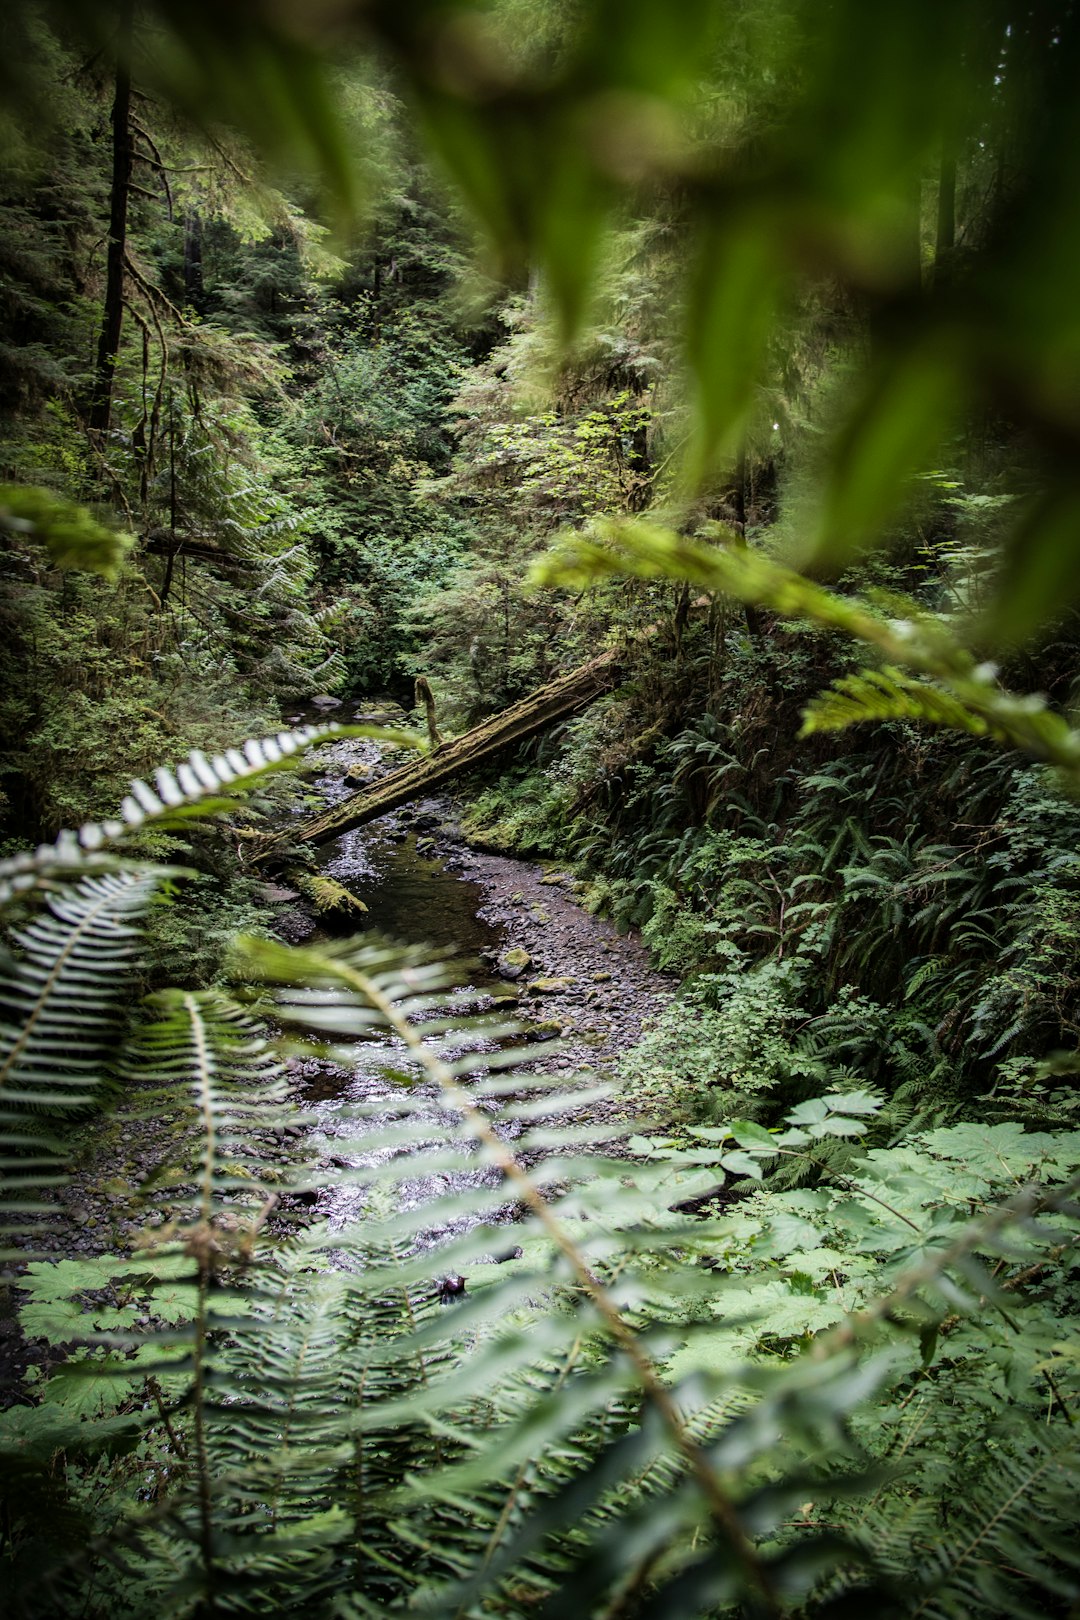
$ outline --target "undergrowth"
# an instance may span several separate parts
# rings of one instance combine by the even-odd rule
[[[159,991],[132,1021],[128,1005],[148,903],[168,875],[123,853],[130,830],[179,828],[184,799],[226,795],[304,739],[281,738],[135,789],[117,819],[10,862],[1,877],[18,914],[4,1041],[5,1198],[23,1333],[64,1352],[0,1419],[4,1557],[11,1614],[112,1616],[251,1612],[311,1615],[622,1612],[631,1594],[634,1613],[824,1615],[842,1598],[894,1614],[962,1614],[974,1583],[989,1614],[1080,1594],[1062,1532],[1073,1520],[1076,1283],[1078,1134],[974,1123],[894,1135],[881,1096],[827,1065],[800,1004],[795,963],[700,973],[691,983],[709,1082],[662,1068],[674,1026],[650,1036],[653,1084],[712,1086],[711,1123],[614,1142],[625,1128],[594,1109],[608,1088],[559,1090],[512,1028],[466,1014],[443,964],[370,936],[302,950],[249,938],[238,991]],[[116,1065],[131,1078],[126,1104],[176,1125],[168,1181],[173,1214],[126,1252],[58,1261],[32,1255],[37,1188],[64,1178],[65,1120],[108,1102]],[[388,1040],[386,1091],[342,1109],[334,1170],[282,1159],[273,1142],[305,1118],[290,1099],[263,1009],[280,1030],[348,1063],[356,1041]],[[277,1211],[332,1178],[360,1193],[350,1223],[282,1225]],[[400,1190],[419,1174],[442,1179],[447,1191],[418,1208]],[[434,1258],[421,1235],[436,1224],[455,1233]],[[781,1092],[787,1099],[769,1127],[750,1116]],[[466,1279],[450,1306],[432,1271]]]

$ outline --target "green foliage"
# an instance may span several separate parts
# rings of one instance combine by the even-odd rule
[[[764,962],[754,970],[736,959],[728,972],[698,973],[620,1067],[633,1091],[642,1086],[661,1105],[685,1109],[698,1119],[725,1116],[734,1108],[761,1113],[763,1098],[789,1096],[827,1078],[827,1071],[811,1049],[801,1049],[793,1034],[808,1016],[797,1004],[798,976],[787,963]],[[695,1033],[692,1043],[685,1038],[688,1020]]]
[[[11,533],[43,543],[54,566],[63,569],[78,569],[113,578],[131,543],[131,537],[121,535],[103,525],[84,509],[58,499],[48,491],[38,488],[7,485],[0,488],[0,526]]]
[[[1025,1581],[1056,1583],[1057,1529],[1072,1516],[1062,1494],[1075,1465],[1068,1422],[1049,1432],[1065,1396],[1049,1370],[1044,1347],[1059,1311],[1072,1309],[1054,1289],[1029,1288],[1026,1279],[1045,1275],[1036,1251],[1021,1259],[1023,1239],[1013,1256],[1018,1272],[995,1266],[996,1282],[972,1270],[957,1289],[956,1310],[939,1323],[923,1315],[925,1301],[913,1294],[895,1319],[901,1337],[915,1329],[919,1340],[898,1352],[873,1417],[856,1419],[856,1432],[874,1456],[891,1465],[866,1502],[815,1506],[811,1515],[833,1513],[908,1591],[900,1613],[963,1614],[974,1590],[989,1613],[1012,1614],[1025,1606]],[[1032,1176],[1067,1179],[1075,1162],[1076,1135],[1025,1134],[1019,1127],[969,1124],[908,1139],[900,1149],[872,1151],[837,1190],[756,1194],[726,1220],[725,1254],[752,1285],[763,1263],[801,1297],[849,1310],[865,1310],[887,1278],[908,1266],[913,1255],[943,1247],[1004,1176],[1021,1185]],[[957,1409],[982,1414],[977,1441],[956,1428]],[[1053,1248],[1057,1219],[1050,1218],[1041,1240]]]
[[[806,296],[806,282],[830,277],[870,307],[876,339],[830,435],[830,474],[821,481],[812,531],[826,556],[878,538],[910,493],[911,477],[931,467],[956,410],[1001,401],[1043,454],[1045,493],[1016,514],[995,621],[1020,633],[1059,608],[1068,577],[1075,392],[1068,268],[1075,223],[1075,122],[1068,67],[1074,20],[1066,4],[1032,16],[1021,7],[956,4],[944,26],[938,7],[896,1],[870,19],[853,0],[813,19],[785,6],[752,6],[727,15],[704,0],[662,41],[648,0],[521,24],[520,7],[437,6],[418,0],[404,17],[380,8],[364,17],[366,36],[392,63],[417,110],[426,140],[457,185],[504,267],[540,265],[563,332],[578,332],[603,269],[603,245],[622,204],[650,193],[684,196],[681,312],[695,391],[691,466],[699,474],[737,446],[750,399],[774,367],[775,309]],[[310,27],[259,9],[225,37],[203,13],[157,8],[189,73],[200,69],[208,105],[219,105],[223,85],[235,93],[235,114],[261,132],[271,106],[305,150],[314,142],[339,186],[342,173],[313,72]],[[955,221],[926,244],[934,274],[924,274],[923,188],[932,165],[942,205],[948,164],[963,176],[964,249],[956,249]],[[247,63],[266,100],[235,92],[239,62]],[[291,46],[296,55],[293,77],[277,73]]]
[[[397,124],[386,67],[498,256],[530,290],[504,307],[509,340],[447,312],[466,236],[399,145],[372,248],[333,263],[296,200],[268,192],[242,139],[178,115],[229,116],[348,192],[345,147],[319,63],[321,16],[140,6],[133,59],[160,98],[141,97],[110,434],[82,430],[112,185],[104,138],[120,31],[115,7],[15,8],[11,181],[3,209],[5,474],[42,504],[7,523],[3,680],[10,835],[21,843],[99,812],[125,756],[144,777],[176,738],[201,747],[184,769],[135,784],[122,812],[4,866],[15,930],[4,1009],[12,1214],[22,1222],[65,1159],[64,1126],[125,1057],[136,1104],[179,1118],[177,1216],[152,1242],[148,1287],[117,1260],[27,1273],[26,1326],[83,1346],[0,1426],[15,1613],[502,1612],[1031,1614],[1075,1608],[1076,1149],[1077,814],[1000,743],[1079,782],[1080,747],[1069,720],[1076,549],[1076,18],[1069,4],[699,5],[416,4],[368,7],[355,27],[381,64],[344,78],[366,154]],[[491,1022],[468,1026],[439,966],[371,939],[298,952],[252,944],[243,972],[278,985],[273,1022],[316,1034],[350,1063],[356,1039],[387,1038],[398,1089],[341,1111],[360,1220],[278,1241],[268,1230],[290,1178],[262,1150],[290,1111],[264,1030],[221,992],[171,992],[127,1042],[142,910],[162,876],[104,848],[170,849],[234,782],[307,738],[220,753],[251,709],[343,680],[368,688],[424,665],[462,712],[498,707],[617,631],[643,629],[627,690],[478,807],[494,836],[583,863],[589,894],[692,979],[627,1067],[634,1086],[678,1132],[624,1143],[600,1093],[557,1091]],[[63,571],[35,537],[51,525],[117,571],[110,585]],[[528,597],[520,576],[538,545],[562,524],[590,525],[536,572],[577,596]],[[432,1289],[428,1223],[454,1231],[437,1263],[468,1271],[465,1299],[444,1311]],[[984,654],[1051,622],[1054,638],[998,671]],[[858,570],[832,591],[774,558]],[[419,1170],[443,1179],[444,1197],[420,1209],[404,1186]],[[111,535],[137,532],[140,551],[121,565]],[[495,1266],[512,1216],[522,1255]],[[852,641],[883,667],[853,668]]]
[[[322,578],[345,603],[344,652],[350,685],[361,690],[377,690],[409,671],[415,660],[412,614],[420,597],[442,585],[472,535],[468,516],[449,502],[437,507],[427,492],[432,479],[444,472],[450,454],[445,415],[464,361],[461,346],[435,298],[395,313],[383,311],[374,295],[362,294],[350,308],[329,306],[324,315],[320,373],[282,428],[291,487],[305,508],[320,560]],[[399,273],[420,277],[421,268],[406,262]]]
[[[85,1112],[103,1088],[127,1010],[127,994],[138,963],[138,926],[163,875],[120,871],[84,876],[74,885],[57,885],[44,911],[12,936],[19,955],[4,951],[0,1038],[0,1094],[2,1098],[0,1141],[4,1167],[3,1212],[6,1222],[42,1212],[35,1196],[37,1186],[54,1182],[65,1151],[55,1134],[56,1122],[74,1111]],[[28,864],[3,874],[12,888],[23,889],[32,877],[40,881]],[[5,1241],[5,1259],[13,1258]]]
[[[561,786],[530,771],[523,774],[516,780],[504,775],[496,785],[478,793],[469,805],[464,824],[470,837],[490,847],[539,856],[553,856],[564,847],[566,824],[566,792]]]
[[[926,696],[919,712],[939,724],[947,723],[966,731],[981,730],[1059,768],[1067,780],[1080,780],[1080,742],[1075,731],[1037,695],[1017,696],[998,687],[996,666],[977,663],[943,619],[922,613],[915,602],[886,598],[878,605],[824,589],[763,555],[735,547],[711,546],[645,525],[602,525],[596,539],[577,540],[541,563],[534,572],[538,581],[577,589],[622,572],[645,578],[684,579],[704,589],[729,593],[753,605],[763,605],[782,616],[811,621],[828,630],[840,630],[870,645],[891,661],[932,676],[948,689],[952,704]],[[878,687],[878,706],[899,704],[895,682],[890,693],[870,676],[869,685]],[[859,717],[866,717],[867,676],[857,689]],[[919,708],[912,688],[906,688],[907,705]],[[836,705],[824,711],[833,723]],[[885,618],[886,610],[905,616]],[[813,729],[816,711],[812,711],[808,725]]]
[[[905,675],[903,671],[887,667],[837,679],[829,692],[811,703],[804,713],[803,731],[808,735],[816,731],[839,729],[862,721],[915,720],[985,736],[991,728],[986,720],[968,710],[951,695]]]
[[[8,1231],[45,1212],[36,1195],[39,1188],[60,1182],[69,1149],[60,1125],[99,1106],[117,1075],[116,1049],[129,1021],[131,997],[143,970],[143,936],[149,910],[161,888],[179,874],[176,869],[140,865],[106,852],[148,828],[181,830],[192,816],[234,806],[236,794],[309,744],[330,734],[337,728],[308,728],[273,739],[254,740],[211,761],[198,750],[174,772],[160,767],[153,788],[136,779],[118,817],[62,833],[54,843],[0,862],[0,906],[18,910],[28,902],[43,901],[24,921],[17,921],[3,950],[0,990],[0,1142],[6,1259],[15,1258]]]
[[[235,734],[281,724],[276,704],[331,688],[343,674],[330,602],[312,603],[313,571],[302,512],[283,494],[283,470],[269,427],[286,406],[287,357],[281,338],[299,335],[312,288],[320,230],[291,200],[269,188],[253,154],[234,133],[196,131],[179,110],[145,98],[130,113],[133,181],[127,200],[121,333],[112,375],[109,433],[89,432],[87,363],[99,326],[112,185],[108,124],[116,30],[110,15],[103,54],[83,55],[78,31],[34,5],[17,6],[7,42],[25,69],[5,123],[5,295],[0,380],[4,412],[0,443],[4,482],[2,711],[5,839],[33,841],[84,815],[104,812],[130,768],[146,770],[171,751],[199,744],[212,752]],[[244,267],[267,241],[291,247],[293,328],[267,334],[230,299],[226,268]],[[91,567],[109,583],[70,573],[72,566]],[[154,56],[139,46],[137,76]],[[344,267],[322,252],[319,270]]]
[[[138,1106],[184,1120],[175,1219],[158,1230],[144,1258],[35,1264],[27,1274],[26,1330],[85,1348],[44,1383],[34,1417],[0,1423],[5,1486],[13,1498],[6,1548],[14,1613],[61,1614],[92,1588],[92,1613],[244,1611],[254,1582],[269,1612],[369,1612],[418,1602],[440,1614],[485,1602],[522,1614],[543,1599],[557,1611],[573,1591],[610,1606],[631,1583],[649,1604],[736,1609],[767,1592],[773,1613],[818,1613],[846,1585],[876,1603],[899,1573],[915,1594],[900,1612],[961,1601],[973,1562],[991,1613],[1072,1585],[1057,1537],[1071,1510],[1060,1486],[1071,1456],[1072,1362],[1048,1346],[1077,1309],[1068,1257],[1076,1242],[1077,1135],[968,1124],[850,1157],[881,1104],[852,1084],[788,1107],[778,1130],[744,1119],[693,1130],[689,1149],[653,1135],[607,1153],[623,1126],[592,1115],[606,1088],[559,1090],[491,1019],[463,1017],[442,964],[371,938],[300,950],[249,940],[243,975],[276,986],[273,1019],[344,1061],[357,1041],[389,1034],[395,1086],[339,1113],[358,1132],[339,1175],[359,1192],[352,1221],[269,1242],[266,1221],[278,1195],[312,1175],[266,1162],[264,1141],[291,1113],[280,1070],[254,1021],[220,992],[159,995],[126,1048]],[[715,1015],[717,1064],[743,1090],[792,1078],[791,1043],[760,1048],[779,1022],[800,1020],[786,966],[698,980],[700,1015]],[[201,761],[133,788],[124,819],[82,838],[89,846],[185,809],[177,795],[211,806],[236,765]],[[1038,1533],[1023,1558],[1011,1557],[1013,1517],[979,1520],[999,1455],[1029,1490]],[[12,866],[77,898],[87,856],[71,836]],[[465,1300],[440,1309],[422,1234],[433,1226],[455,1231],[437,1261],[467,1273]],[[868,1473],[914,1398],[925,1407],[904,1475]],[[959,1525],[946,1520],[957,1410],[973,1437],[963,1462],[968,1508]],[[81,926],[65,898],[35,948],[63,963]],[[820,1186],[792,1193],[766,1179],[777,1163],[830,1172]],[[1003,1430],[1000,1402],[981,1402],[988,1356],[1018,1408]],[[419,1175],[442,1179],[445,1192],[419,1207],[402,1190]],[[759,1185],[703,1221],[686,1211],[715,1197]],[[246,768],[272,767],[283,740],[246,749]],[[65,1017],[80,997],[42,960]],[[519,1258],[494,1264],[512,1211]],[[50,1492],[63,1510],[41,1525],[34,1509]],[[133,1487],[151,1465],[156,1482],[151,1502]],[[1051,1406],[1027,1394],[1044,1373]],[[917,1489],[921,1517],[903,1513]]]

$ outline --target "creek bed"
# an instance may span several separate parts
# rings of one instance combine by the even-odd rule
[[[333,841],[321,862],[323,872],[348,888],[366,906],[365,927],[407,944],[425,944],[463,965],[462,983],[476,1005],[509,1010],[528,1035],[561,1039],[560,1049],[535,1067],[590,1082],[605,1076],[672,994],[675,981],[652,970],[640,941],[619,935],[611,925],[588,914],[573,899],[571,879],[557,870],[469,848],[459,833],[449,801],[441,799],[410,806]],[[298,1102],[317,1117],[311,1146],[327,1167],[360,1168],[370,1161],[358,1140],[354,1105],[392,1102],[396,1086],[383,1072],[395,1059],[395,1041],[358,1041],[350,1068],[315,1059],[292,1060]],[[384,766],[377,746],[366,739],[343,739],[320,752],[326,770],[312,786],[326,804],[338,803],[356,788],[356,773],[378,774]],[[457,1187],[497,1180],[494,1171],[405,1179],[396,1195],[402,1209],[414,1209]],[[316,1207],[333,1229],[362,1220],[367,1193],[353,1182],[335,1185],[330,1177]],[[421,1086],[410,1089],[412,1119],[431,1122],[433,1143],[447,1124],[437,1091]],[[465,1220],[424,1229],[418,1241],[432,1247],[470,1224]],[[304,915],[311,940],[322,932],[312,912],[285,915],[283,932],[295,935]],[[498,970],[510,952],[514,965]],[[512,1139],[517,1126],[500,1127]],[[501,1216],[512,1219],[512,1205]]]
[[[674,994],[675,980],[652,969],[640,940],[619,935],[611,924],[588,914],[574,899],[572,881],[557,869],[468,847],[456,825],[453,802],[443,799],[409,806],[337,840],[325,852],[322,869],[354,892],[369,907],[364,923],[406,943],[423,943],[469,964],[466,980],[480,1001],[499,996],[506,1011],[536,1037],[560,1038],[560,1050],[536,1066],[587,1082],[612,1076],[623,1053]],[[185,1217],[191,1190],[167,1178],[150,1191],[146,1181],[168,1164],[178,1145],[177,1126],[163,1115],[160,1119],[104,1119],[88,1130],[75,1172],[63,1188],[45,1193],[57,1213],[26,1247],[61,1256],[125,1252],[143,1227]],[[394,1059],[391,1043],[357,1042],[355,1062],[347,1068],[314,1058],[291,1061],[297,1103],[317,1116],[310,1139],[298,1144],[296,1126],[278,1132],[282,1158],[303,1147],[302,1157],[329,1172],[314,1210],[339,1226],[363,1213],[360,1193],[348,1183],[331,1190],[334,1168],[363,1161],[343,1140],[356,1136],[356,1122],[344,1119],[348,1107],[391,1095],[392,1085],[380,1070]],[[376,744],[364,739],[342,739],[321,749],[314,790],[328,803],[356,790],[344,773],[358,765],[374,773],[387,767]],[[267,900],[267,923],[289,939],[316,939],[322,925],[314,912],[300,902]],[[515,981],[503,976],[495,964],[508,948],[523,952],[530,962]],[[403,1195],[417,1206],[444,1189],[416,1178]],[[600,1104],[603,1119],[632,1115],[632,1103]],[[429,1097],[434,1138],[446,1122],[436,1097]],[[400,723],[401,715],[362,713],[355,718]],[[433,1227],[425,1241],[438,1242],[446,1234]]]

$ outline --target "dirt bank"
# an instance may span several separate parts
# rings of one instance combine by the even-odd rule
[[[609,1067],[640,1038],[643,1025],[658,1014],[674,995],[677,980],[652,968],[647,950],[636,935],[619,935],[612,924],[586,912],[575,897],[575,879],[558,865],[534,863],[474,849],[465,842],[448,803],[417,807],[416,815],[441,814],[434,850],[448,868],[479,887],[483,896],[479,917],[502,933],[507,945],[496,959],[496,969],[511,967],[520,1017],[529,1022],[557,1024],[566,1042],[566,1052],[557,1062],[564,1067]],[[530,961],[519,970],[509,961],[515,951],[523,951]]]

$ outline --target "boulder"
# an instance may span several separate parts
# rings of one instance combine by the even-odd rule
[[[511,947],[500,954],[497,959],[496,965],[501,976],[512,981],[520,978],[527,969],[532,966],[532,959],[527,951],[520,947]]]
[[[294,889],[281,885],[267,882],[256,885],[255,896],[261,902],[272,905],[297,902],[300,898],[300,893]]]

